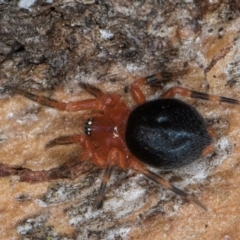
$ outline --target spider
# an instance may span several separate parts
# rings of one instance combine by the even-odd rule
[[[190,105],[180,100],[173,98],[176,94],[187,97],[217,102],[223,102],[231,104],[239,104],[239,100],[194,91],[179,86],[171,88],[162,94],[160,98],[150,101],[146,101],[146,98],[141,89],[144,84],[153,85],[158,82],[163,78],[164,74],[158,73],[151,76],[135,80],[130,86],[130,90],[132,97],[136,104],[133,109],[129,109],[121,97],[114,93],[105,93],[93,86],[86,84],[81,84],[94,98],[73,102],[60,102],[44,97],[35,95],[27,91],[13,87],[6,87],[6,90],[21,95],[42,105],[64,111],[70,111],[91,110],[91,117],[87,119],[84,126],[85,134],[79,134],[67,136],[61,136],[52,140],[46,144],[46,148],[50,148],[57,145],[74,144],[79,144],[82,149],[80,156],[75,162],[64,164],[58,168],[40,171],[34,171],[30,169],[10,166],[5,164],[0,164],[0,176],[19,175],[19,181],[31,182],[44,181],[60,178],[75,177],[79,171],[83,172],[86,170],[83,162],[90,161],[98,167],[104,170],[103,176],[96,202],[96,209],[101,208],[109,179],[114,168],[118,167],[123,170],[127,169],[131,169],[138,173],[142,174],[154,182],[167,189],[196,204],[206,211],[207,209],[199,200],[192,195],[185,192],[172,185],[168,180],[155,173],[147,168],[150,166],[160,169],[169,169],[178,168],[191,163],[202,156],[206,156],[214,151],[214,133],[207,127],[204,119],[196,109]]]

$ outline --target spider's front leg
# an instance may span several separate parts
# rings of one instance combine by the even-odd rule
[[[74,102],[61,102],[48,98],[42,96],[38,96],[31,93],[25,90],[13,87],[5,87],[6,91],[12,92],[23,96],[42,105],[60,110],[69,111],[90,110],[101,110],[103,109],[105,105],[107,105],[111,104],[112,98],[107,94],[105,94],[100,90],[92,86],[88,85],[83,85],[86,90],[90,93],[94,95],[96,98],[83,100]]]

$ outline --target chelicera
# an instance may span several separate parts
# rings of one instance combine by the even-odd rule
[[[148,178],[163,187],[198,205],[202,208],[206,210],[205,206],[193,196],[177,188],[166,179],[148,169],[148,165],[160,169],[169,169],[178,168],[191,163],[197,159],[214,151],[214,134],[207,127],[204,119],[198,111],[190,105],[180,100],[172,98],[177,94],[186,97],[201,99],[216,102],[223,102],[233,104],[239,104],[238,100],[208,94],[194,91],[181,87],[175,87],[171,88],[162,94],[160,98],[152,101],[147,101],[140,87],[148,83],[149,85],[161,80],[162,75],[159,73],[149,77],[138,79],[131,84],[130,88],[131,94],[136,104],[133,109],[129,109],[121,97],[114,93],[105,93],[93,86],[82,84],[85,89],[95,97],[90,99],[83,100],[75,102],[60,102],[40,96],[35,95],[26,91],[13,87],[5,88],[9,91],[23,96],[45,106],[65,111],[75,111],[88,110],[92,111],[84,126],[85,134],[79,134],[68,136],[62,136],[54,139],[45,145],[48,148],[58,145],[71,144],[79,144],[82,149],[81,154],[74,164],[67,163],[58,168],[51,169],[48,171],[32,171],[31,169],[11,167],[5,164],[0,164],[0,176],[18,175],[20,180],[28,182],[47,181],[54,179],[68,177],[75,177],[78,171],[84,171],[84,165],[78,164],[86,161],[90,161],[100,168],[105,169],[96,203],[97,209],[102,206],[104,196],[109,179],[114,168],[127,169],[131,169],[146,176]]]

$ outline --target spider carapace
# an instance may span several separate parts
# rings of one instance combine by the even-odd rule
[[[175,187],[166,179],[148,169],[148,165],[156,168],[165,169],[171,169],[180,167],[191,163],[197,159],[214,151],[214,144],[213,146],[214,134],[207,127],[204,119],[194,107],[179,100],[173,98],[176,94],[186,97],[195,98],[218,102],[224,102],[232,104],[239,104],[238,100],[203,93],[194,91],[181,87],[175,87],[171,88],[162,94],[160,98],[152,101],[147,101],[140,87],[145,84],[151,84],[162,80],[162,74],[158,73],[150,77],[138,79],[131,84],[130,89],[133,98],[136,104],[135,109],[129,109],[123,100],[119,95],[112,93],[104,93],[97,88],[89,85],[81,84],[85,89],[96,97],[75,102],[60,102],[44,97],[38,96],[18,88],[12,87],[6,87],[7,91],[22,95],[40,104],[60,110],[69,111],[92,110],[91,117],[88,118],[84,126],[85,134],[79,134],[59,137],[46,144],[47,148],[58,145],[71,144],[80,144],[82,149],[81,154],[74,164],[67,163],[57,168],[51,169],[48,171],[34,171],[24,168],[15,168],[5,164],[0,164],[0,176],[18,175],[20,180],[28,182],[47,181],[54,179],[65,177],[76,177],[78,168],[84,172],[83,165],[79,163],[86,161],[91,161],[100,168],[105,169],[103,175],[102,181],[96,203],[96,207],[101,208],[107,184],[115,167],[122,169],[131,169],[146,176],[148,178],[165,188],[170,190],[206,210],[205,206],[193,196]]]

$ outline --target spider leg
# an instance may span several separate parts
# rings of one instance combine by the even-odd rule
[[[74,178],[84,173],[89,171],[93,168],[93,164],[90,164],[89,161],[82,161],[79,159],[75,159],[64,164],[59,167],[48,170],[34,171],[30,169],[26,168],[18,167],[11,167],[4,164],[0,164],[0,177],[15,175],[19,176],[19,181],[26,182],[30,182],[30,183],[47,181],[56,179],[65,178]],[[83,148],[83,152],[86,154],[85,159],[89,159],[92,154],[92,147],[90,142],[86,136],[77,134],[79,135],[63,136],[54,139],[48,143],[45,147],[50,148],[56,145],[62,145],[66,144],[79,143]]]
[[[146,99],[143,93],[140,88],[142,86],[146,84],[153,86],[157,86],[163,84],[161,83],[166,82],[173,77],[173,74],[169,72],[160,72],[162,73],[157,73],[153,75],[149,76],[145,78],[141,78],[134,81],[131,85],[131,93],[134,100],[137,104],[141,104],[145,102],[147,100]],[[187,97],[199,99],[206,100],[214,102],[220,102],[238,105],[239,104],[240,104],[239,100],[234,99],[221,96],[214,95],[200,92],[191,90],[183,87],[173,87],[168,90],[161,95],[161,97],[166,98],[171,98],[178,94],[184,97]]]
[[[91,85],[82,83],[80,85],[87,91],[96,97],[102,105],[98,110],[101,110],[104,106],[113,107],[115,106],[116,102],[119,102],[119,96],[115,94],[110,94],[102,92],[101,90]]]
[[[0,177],[4,177],[8,176],[15,175],[17,174],[17,170],[14,168],[8,165],[1,163],[0,164]]]
[[[114,147],[109,151],[107,159],[107,165],[105,170],[103,176],[101,184],[99,191],[99,194],[96,201],[96,208],[98,209],[102,207],[103,199],[106,191],[107,183],[109,182],[114,166],[118,166],[118,167],[123,169],[126,168],[126,160],[124,154],[117,148]],[[97,157],[95,160],[93,156],[93,162],[95,162],[95,164],[99,164],[99,159],[102,157]],[[106,164],[106,159],[105,162]]]
[[[165,179],[160,176],[149,170],[144,174],[144,175],[151,180],[162,186],[166,189],[168,189],[186,199],[192,202],[200,207],[204,210],[207,211],[206,205],[205,207],[198,199],[191,195],[186,193],[182,190],[179,189],[173,185],[166,179]]]
[[[82,87],[87,91],[93,95],[97,98],[101,98],[103,95],[107,95],[104,93],[99,89],[91,85],[83,83],[81,83],[80,86]]]
[[[69,178],[72,179],[91,170],[94,166],[91,164],[87,164],[86,162],[77,160],[73,161],[72,161],[65,163],[59,167],[48,170],[37,171],[33,171],[30,169],[20,169],[19,172],[20,181],[25,182],[30,182],[30,183],[47,181],[65,178]]]
[[[215,148],[214,149],[214,144],[211,144],[209,145],[203,149],[201,156],[204,157],[208,155],[209,154],[213,153]]]
[[[78,144],[80,144],[82,147],[81,159],[87,161],[88,161],[94,157],[95,158],[96,158],[96,154],[94,154],[93,146],[92,146],[91,142],[87,136],[78,134],[78,135],[61,136],[52,140],[45,145],[45,148],[49,148],[53,147],[57,145]],[[94,160],[93,162],[95,163]],[[100,166],[101,168],[101,165]]]
[[[86,162],[82,162],[78,160],[74,160],[64,164],[59,167],[48,170],[34,171],[30,169],[26,168],[18,167],[12,167],[5,164],[0,163],[0,177],[13,176],[13,175],[18,176],[19,176],[19,181],[22,182],[27,182],[31,183],[48,181],[63,178],[74,178],[80,175],[89,171],[93,168],[93,164],[87,164]]]
[[[89,99],[73,102],[59,102],[55,100],[40,96],[35,95],[27,91],[20,89],[12,87],[7,87],[6,89],[12,92],[23,96],[42,105],[46,106],[60,110],[70,111],[89,110],[101,110],[102,108],[102,104],[100,100],[96,98],[97,99]]]
[[[151,75],[147,77],[146,78],[146,83],[144,83],[152,86],[161,86],[172,79],[174,76],[174,74],[170,72],[158,72],[158,73]],[[178,72],[178,76],[183,74],[185,71],[181,72]]]
[[[106,192],[107,184],[110,179],[113,168],[113,166],[109,165],[108,165],[104,172],[102,180],[99,191],[96,201],[95,205],[96,209],[100,209],[101,208],[103,204],[103,200],[105,193]]]
[[[135,102],[139,105],[145,102],[146,100],[145,96],[140,88],[141,86],[146,84],[146,78],[141,78],[136,80],[131,84],[130,89],[131,93],[133,98]]]
[[[197,205],[206,211],[207,209],[200,201],[193,196],[184,192],[173,185],[166,179],[162,177],[151,171],[145,166],[136,159],[132,158],[129,164],[129,166],[130,168],[144,175],[151,180],[164,188],[170,190],[175,193]]]
[[[80,143],[84,141],[85,140],[85,136],[81,135],[77,134],[79,135],[62,136],[61,136],[50,141],[45,145],[46,148],[50,148],[55,146],[56,145],[64,145],[76,143]]]
[[[206,100],[214,102],[220,102],[232,104],[237,105],[240,103],[238,100],[230,98],[214,95],[209,94],[195,91],[182,87],[172,87],[161,95],[161,97],[166,98],[170,98],[174,97],[174,95],[178,94],[182,96],[187,97],[199,99]]]
[[[147,84],[153,86],[161,86],[162,84],[167,82],[172,79],[173,75],[172,73],[168,72],[160,72],[153,75],[143,78],[138,79],[133,82],[130,87],[130,90],[133,98],[135,102],[139,105],[145,102],[146,100],[145,96],[140,88],[142,86]]]

